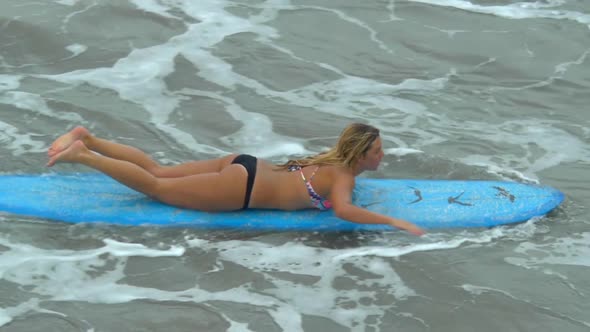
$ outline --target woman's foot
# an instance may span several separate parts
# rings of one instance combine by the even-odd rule
[[[82,126],[78,126],[69,132],[61,136],[53,142],[48,151],[48,156],[51,158],[70,147],[73,143],[77,141],[82,139],[90,134],[88,130]]]
[[[51,167],[57,163],[66,162],[77,162],[80,156],[85,153],[89,153],[89,151],[81,140],[77,140],[72,143],[64,150],[58,153],[53,155],[47,163],[47,167]]]

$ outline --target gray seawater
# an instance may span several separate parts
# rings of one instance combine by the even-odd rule
[[[387,151],[381,170],[365,176],[381,178],[492,179],[548,184],[565,192],[568,200],[550,216],[513,226],[484,229],[434,231],[419,239],[396,231],[379,233],[290,233],[169,229],[91,224],[72,224],[0,214],[0,331],[528,331],[590,331],[590,211],[590,111],[590,3],[584,0],[511,1],[507,0],[312,1],[262,0],[9,1],[0,0],[0,172],[7,174],[88,171],[80,166],[60,165],[54,170],[44,168],[46,148],[58,135],[80,123],[98,135],[142,148],[164,164],[221,156],[229,152],[248,152],[278,163],[293,155],[319,152],[332,144],[343,126],[356,120],[380,127]]]

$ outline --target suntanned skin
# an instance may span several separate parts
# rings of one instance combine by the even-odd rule
[[[58,163],[66,162],[83,164],[106,174],[121,183],[129,187],[164,203],[184,208],[206,211],[230,211],[242,208],[246,189],[247,171],[242,165],[231,164],[236,155],[230,155],[217,159],[189,162],[173,166],[161,166],[139,149],[93,136],[85,127],[76,127],[53,142],[48,151],[49,160],[46,166],[51,167]],[[407,231],[416,235],[423,235],[423,231],[410,222],[375,213],[353,205],[351,198],[356,176],[363,172],[377,169],[383,157],[382,143],[379,136],[372,144],[369,150],[361,157],[353,168],[334,166],[321,166],[313,178],[312,185],[317,193],[331,201],[336,216],[355,223],[374,224],[387,224]],[[249,208],[263,208],[289,210],[313,208],[306,188],[299,173],[277,170],[275,166],[258,158],[257,171],[249,204]],[[317,166],[310,166],[302,169],[307,179]]]

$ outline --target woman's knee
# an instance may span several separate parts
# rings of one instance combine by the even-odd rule
[[[157,164],[155,164],[145,169],[149,172],[149,173],[156,177],[165,177],[166,173],[165,167]]]

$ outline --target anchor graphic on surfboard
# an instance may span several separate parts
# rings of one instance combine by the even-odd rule
[[[497,186],[491,187],[499,192],[495,195],[498,197],[504,197],[508,199],[513,203],[517,198],[507,190],[501,187]],[[473,204],[461,201],[461,198],[465,192],[462,192],[456,196],[450,196],[447,200],[449,204],[456,204],[464,206],[473,206]],[[421,190],[411,186],[407,186],[412,189],[416,199],[410,202],[409,205],[415,204],[419,202],[423,201],[423,196]]]

